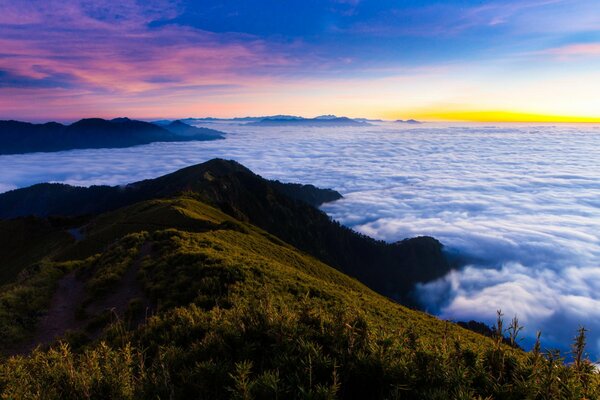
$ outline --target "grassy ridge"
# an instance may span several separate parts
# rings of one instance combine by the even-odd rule
[[[427,237],[414,238],[391,244],[362,235],[332,220],[315,206],[319,204],[340,198],[339,193],[309,185],[287,184],[264,179],[236,162],[219,159],[214,159],[204,163],[187,167],[170,174],[153,179],[132,183],[123,187],[102,186],[83,188],[57,184],[41,184],[0,194],[0,219],[23,215],[35,215],[44,217],[50,215],[76,216],[111,211],[145,201],[161,198],[172,198],[185,194],[212,206],[241,221],[245,221],[264,230],[364,283],[375,290],[404,303],[412,301],[410,294],[416,283],[430,281],[445,275],[451,268],[442,250],[442,244],[433,238]],[[139,217],[142,224],[151,224],[157,216]],[[154,222],[165,224],[164,220]]]
[[[60,278],[74,272],[85,287],[86,296],[78,313],[90,323],[76,332],[65,333],[64,342],[26,355],[9,357],[0,364],[0,388],[3,398],[77,399],[81,398],[246,399],[400,399],[494,398],[511,399],[598,398],[600,379],[588,361],[566,367],[552,354],[526,353],[446,322],[396,304],[349,277],[254,226],[239,221],[210,206],[190,198],[146,201],[96,218],[87,226],[85,239],[64,248],[57,256],[23,272],[18,280],[0,291],[0,331],[14,342],[27,339],[34,330],[40,309],[52,307],[52,292]],[[115,304],[109,317],[95,306],[120,297],[117,289],[133,268],[144,293],[127,299],[127,308]],[[98,315],[83,315],[94,310]]]

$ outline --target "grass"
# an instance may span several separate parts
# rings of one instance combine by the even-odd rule
[[[85,399],[107,398],[216,399],[550,399],[592,399],[600,396],[600,377],[584,355],[585,336],[577,336],[577,362],[566,366],[558,354],[536,350],[529,354],[504,344],[503,337],[489,338],[394,303],[347,276],[252,225],[237,220],[190,197],[141,203],[99,217],[90,223],[85,239],[64,249],[60,254],[3,290],[0,296],[0,325],[5,333],[22,317],[30,318],[10,335],[15,340],[27,338],[27,331],[35,328],[35,310],[46,308],[58,278],[74,269],[86,283],[89,301],[106,296],[127,271],[139,263],[138,280],[153,305],[153,314],[140,325],[127,323],[127,315],[120,315],[92,340],[67,334],[64,341],[26,355],[7,357],[0,365],[0,392],[4,398]],[[28,295],[36,299],[32,306],[23,306]],[[142,247],[149,246],[149,252],[143,258]]]

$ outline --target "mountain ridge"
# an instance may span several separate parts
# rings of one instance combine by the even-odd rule
[[[122,117],[109,120],[94,118],[82,119],[71,124],[65,125],[55,122],[36,124],[11,120],[7,121],[0,121],[0,155],[17,154],[22,154],[34,152],[49,152],[79,149],[102,148],[119,148],[158,142],[223,139],[225,133],[207,128],[199,128],[191,127],[185,135],[157,125]],[[181,132],[181,126],[177,129]]]
[[[367,126],[371,124],[365,121],[359,121],[346,117],[338,117],[331,115],[326,115],[313,118],[294,117],[284,116],[266,117],[254,122],[247,123],[247,125],[256,126],[296,126],[317,127],[326,126],[330,127],[339,126],[345,126],[349,127],[354,126]]]
[[[360,262],[355,267],[372,274],[380,263],[372,252],[360,253],[361,246],[393,255],[402,280],[411,281],[409,257],[420,260],[428,254],[404,242],[386,245],[340,227],[306,201],[320,201],[311,196],[300,200],[281,192],[280,185],[297,197],[316,190],[264,180],[238,163],[217,159],[155,179],[137,182],[130,189],[146,195],[104,213],[86,216],[34,217],[0,220],[0,241],[11,246],[0,247],[0,396],[7,398],[79,399],[275,399],[407,399],[486,398],[510,399],[599,398],[600,375],[585,354],[585,330],[580,330],[573,348],[576,362],[565,366],[557,353],[544,354],[538,349],[528,353],[507,344],[501,318],[491,338],[463,329],[458,325],[403,306],[344,273],[341,268],[322,262],[339,251]],[[519,323],[509,325],[510,343],[518,341]],[[400,284],[393,270],[381,271],[390,282]],[[321,244],[306,251],[293,245]],[[431,239],[424,241],[439,250],[441,245]],[[99,201],[92,195],[84,201]],[[393,252],[403,246],[408,252]]]
[[[201,201],[216,207],[237,219],[251,223],[324,262],[360,280],[375,290],[404,303],[416,305],[411,296],[411,291],[415,283],[431,281],[444,275],[451,269],[443,251],[443,245],[433,238],[426,237],[414,238],[390,244],[360,234],[332,220],[324,213],[314,207],[324,202],[338,199],[342,196],[335,191],[318,189],[311,185],[282,184],[281,182],[265,180],[235,161],[214,159],[201,164],[188,167],[164,176],[117,187],[100,186],[87,188],[78,188],[60,184],[41,184],[0,194],[0,219],[28,215],[46,216],[53,215],[72,216],[105,212],[153,198],[166,198],[181,194],[191,195]]]

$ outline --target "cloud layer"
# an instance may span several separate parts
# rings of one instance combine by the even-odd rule
[[[101,184],[120,184],[156,176],[215,157],[235,159],[267,178],[310,183],[339,190],[346,198],[323,207],[332,217],[366,234],[390,241],[417,235],[431,235],[440,239],[450,251],[468,262],[466,267],[439,280],[417,287],[416,294],[430,311],[444,318],[460,320],[475,319],[490,322],[500,307],[508,317],[517,314],[526,327],[525,334],[530,337],[541,328],[546,345],[566,348],[580,323],[590,329],[590,349],[595,356],[600,356],[600,177],[600,126],[486,126],[482,125],[450,126],[431,124],[415,127],[382,124],[363,128],[262,128],[219,124],[216,128],[231,132],[225,141],[155,144],[125,149],[85,150],[0,157],[0,191],[48,180],[80,185]]]

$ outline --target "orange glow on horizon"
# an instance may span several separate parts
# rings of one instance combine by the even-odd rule
[[[461,111],[414,113],[415,118],[443,121],[487,122],[504,122],[537,123],[600,123],[600,116],[593,117],[591,116],[573,116],[529,113],[498,110],[487,110],[485,111]]]

